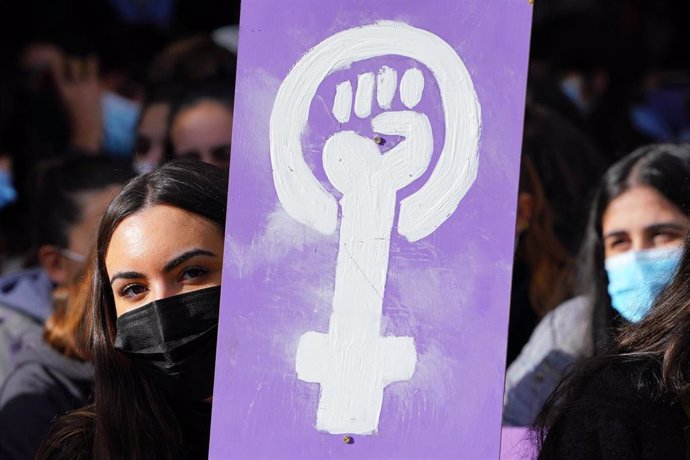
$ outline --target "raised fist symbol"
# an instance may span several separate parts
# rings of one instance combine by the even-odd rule
[[[383,174],[394,189],[399,190],[421,176],[429,164],[433,150],[433,140],[431,126],[427,115],[411,110],[383,112],[371,119],[372,131],[382,135],[372,139],[360,135],[353,131],[341,131],[330,137],[324,147],[324,166],[330,182],[343,194],[347,195],[355,181],[364,180],[374,174]],[[372,72],[359,75],[355,96],[350,80],[337,85],[332,114],[342,124],[347,126],[354,105],[354,115],[361,119],[371,116],[374,99],[374,89],[376,86],[376,102],[380,108],[386,110],[391,108],[393,99],[398,92],[404,106],[413,110],[421,100],[424,87],[424,77],[420,70],[412,67],[403,74],[398,90],[397,71],[384,65],[376,75]],[[401,136],[405,139],[382,155],[379,150],[379,145],[386,142],[385,136]]]

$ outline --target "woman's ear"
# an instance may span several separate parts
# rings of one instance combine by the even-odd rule
[[[66,261],[61,253],[60,249],[52,245],[44,245],[39,247],[38,252],[38,256],[39,262],[42,267],[47,273],[52,282],[58,285],[64,285],[67,281],[68,271],[66,265]]]
[[[519,235],[523,233],[529,228],[534,212],[534,198],[529,192],[520,192],[518,197],[516,227],[516,235]]]

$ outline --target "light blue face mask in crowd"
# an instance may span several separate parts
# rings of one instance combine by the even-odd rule
[[[136,132],[136,127],[140,112],[140,106],[136,103],[106,90],[101,97],[103,124],[103,147],[106,152],[114,154],[131,155],[134,147]]]
[[[12,183],[11,175],[9,171],[2,169],[0,169],[0,209],[1,209],[14,202],[17,198],[17,193]]]
[[[607,258],[605,262],[605,267],[608,277],[608,290],[613,307],[622,317],[631,322],[639,322],[650,310],[656,297],[666,285],[670,282],[678,268],[682,254],[682,248],[661,248],[641,251],[630,251],[623,254]]]

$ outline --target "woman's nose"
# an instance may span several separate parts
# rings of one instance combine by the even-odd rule
[[[164,282],[156,283],[156,284],[153,290],[153,296],[152,300],[154,301],[164,299],[173,296],[177,294],[175,286],[171,285],[170,283]]]
[[[638,238],[633,238],[632,245],[632,249],[636,251],[646,250],[654,248],[654,242],[652,238],[647,238],[642,236],[636,237]]]

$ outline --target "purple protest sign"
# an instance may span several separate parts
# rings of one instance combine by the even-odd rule
[[[537,455],[536,448],[530,436],[529,428],[523,427],[502,427],[501,445],[500,460],[537,460]]]
[[[245,0],[242,12],[222,299],[210,458],[498,458],[511,268],[531,11],[528,0],[456,1],[346,0],[337,2]]]

